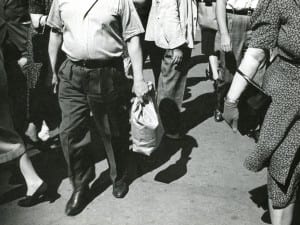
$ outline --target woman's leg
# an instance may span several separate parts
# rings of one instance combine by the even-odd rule
[[[268,202],[269,204],[269,210],[272,223],[272,225],[290,225],[292,224],[294,209],[295,205],[294,203],[287,206],[287,207],[279,209],[274,209],[272,204],[272,200],[270,198]]]
[[[40,187],[43,182],[43,181],[38,175],[35,170],[29,157],[26,153],[22,155],[20,159],[20,168],[21,172],[25,179],[27,187],[27,191],[26,195],[29,196],[33,195],[38,188]]]

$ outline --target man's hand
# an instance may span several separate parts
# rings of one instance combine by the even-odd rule
[[[53,73],[52,79],[53,93],[56,94],[57,92],[58,79],[57,74]]]
[[[149,91],[149,89],[147,83],[143,80],[134,80],[134,89],[135,95],[139,98],[143,98]]]
[[[172,63],[175,64],[180,64],[182,62],[183,58],[183,51],[179,48],[175,48],[173,51],[173,58]]]
[[[230,102],[225,99],[224,107],[224,111],[223,115],[222,115],[225,121],[232,127],[233,131],[233,132],[237,132],[238,125],[239,113],[237,106],[238,106],[238,102]]]
[[[221,48],[224,52],[228,52],[232,51],[232,44],[231,39],[228,33],[224,34],[221,34]]]

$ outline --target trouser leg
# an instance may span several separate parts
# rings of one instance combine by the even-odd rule
[[[11,114],[15,130],[21,135],[23,135],[25,130],[27,110],[26,111],[27,103],[27,84],[25,75],[22,72],[20,67],[17,62],[21,56],[17,49],[14,45],[10,44],[6,44],[3,53],[5,59],[4,64],[7,75],[8,94],[10,101]]]
[[[96,99],[89,98],[89,102],[93,115],[95,123],[103,141],[110,169],[110,175],[112,182],[125,178],[127,170],[127,159],[129,152],[129,129],[128,122],[129,124],[128,112],[127,108],[124,108],[123,105],[119,104],[118,101],[110,103],[105,104],[97,103]]]
[[[93,114],[94,121],[103,141],[110,169],[110,176],[113,183],[125,177],[127,169],[127,159],[129,152],[129,96],[130,91],[128,82],[125,78],[122,71],[117,71],[121,66],[117,68],[106,68],[100,69],[94,74],[90,73],[90,77],[88,95],[88,102]],[[115,94],[110,95],[111,93]]]
[[[7,84],[7,75],[4,66],[4,60],[1,48],[0,49],[0,105],[0,163],[7,162],[21,155],[25,150],[23,143],[20,137],[14,129],[12,118],[11,118],[9,102],[7,91],[8,91]]]
[[[173,50],[166,50],[162,61],[161,70],[160,76],[159,76],[157,100],[162,123],[166,132],[166,133],[175,134],[179,132],[181,127],[180,118],[180,113],[184,94],[186,82],[188,68],[187,68],[191,53],[191,49],[184,49],[183,60],[180,65],[172,63],[173,54]]]
[[[153,71],[155,84],[156,88],[158,87],[158,82],[161,71],[162,61],[164,54],[164,50],[156,46],[154,42],[147,42],[148,53],[149,55],[152,68]]]
[[[75,189],[79,189],[82,187],[87,185],[95,176],[94,163],[90,151],[90,139],[89,126],[88,128],[90,113],[87,102],[86,95],[82,88],[82,79],[85,79],[85,75],[80,68],[73,65],[70,61],[65,61],[62,66],[59,73],[60,78],[59,97],[59,101],[62,113],[62,121],[60,127],[60,135],[62,147],[68,167],[69,176],[73,184]]]

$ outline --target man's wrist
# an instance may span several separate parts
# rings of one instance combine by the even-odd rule
[[[238,104],[239,100],[239,99],[232,98],[228,96],[226,96],[224,100],[228,103],[237,104]]]
[[[133,79],[135,83],[136,82],[144,82],[144,80],[143,75],[134,75]]]

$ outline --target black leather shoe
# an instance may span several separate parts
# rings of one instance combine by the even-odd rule
[[[87,186],[73,192],[68,202],[67,203],[65,211],[66,215],[70,216],[74,216],[80,213],[85,207],[88,204],[89,200],[89,187]]]
[[[118,181],[113,184],[113,193],[114,197],[119,198],[123,198],[128,193],[129,189],[128,184],[126,182],[122,181]]]
[[[45,195],[47,191],[47,185],[44,181],[35,192],[33,195],[29,196],[25,196],[25,198],[18,201],[18,205],[22,207],[30,207],[35,205],[41,202],[41,199],[46,196]]]
[[[215,110],[214,113],[214,118],[216,122],[220,122],[223,121],[222,113],[218,110]]]

